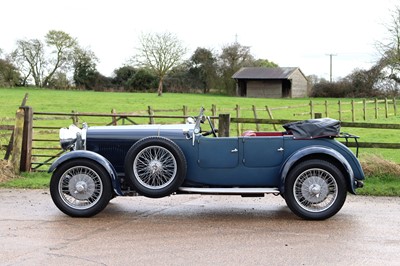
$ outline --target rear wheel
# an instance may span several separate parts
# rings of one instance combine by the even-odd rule
[[[186,175],[186,162],[185,157],[179,146],[172,141],[162,137],[148,137],[138,141],[131,147],[126,156],[125,161],[125,172],[136,189],[140,194],[148,197],[157,198],[167,196],[175,192],[182,184]]]
[[[68,215],[75,217],[89,217],[95,215],[104,209],[107,205],[112,196],[112,187],[109,175],[102,166],[95,162],[85,159],[79,159],[66,162],[57,168],[53,174],[50,183],[50,192],[54,203],[61,211]]]
[[[297,215],[302,218],[312,220],[321,220],[326,219],[336,214],[341,208],[345,201],[347,193],[347,188],[344,176],[340,170],[334,165],[328,161],[314,159],[316,160],[308,160],[301,163],[294,167],[289,173],[285,182],[285,190],[284,197],[289,208]]]

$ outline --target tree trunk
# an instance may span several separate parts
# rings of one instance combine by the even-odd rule
[[[160,79],[158,89],[158,96],[162,96],[163,90],[163,79]]]

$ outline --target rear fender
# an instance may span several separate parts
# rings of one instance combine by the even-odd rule
[[[117,178],[117,173],[112,165],[107,159],[100,155],[91,151],[83,150],[75,150],[77,151],[72,151],[65,154],[58,158],[51,166],[48,171],[50,173],[54,171],[58,167],[64,163],[70,160],[81,159],[88,159],[96,162],[106,169],[109,175],[112,183],[114,192],[119,196],[123,196],[124,195],[121,190],[120,182]]]
[[[295,163],[299,162],[303,158],[310,155],[317,154],[323,154],[329,156],[342,165],[346,172],[343,173],[346,179],[348,185],[348,191],[355,194],[355,188],[356,190],[354,174],[352,168],[344,156],[337,151],[333,149],[327,147],[319,146],[311,146],[303,149],[299,150],[290,156],[285,163],[282,168],[281,173],[281,178],[280,191],[283,195],[284,191],[284,186],[286,177],[289,172],[292,168]]]

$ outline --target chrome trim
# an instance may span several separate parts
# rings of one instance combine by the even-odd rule
[[[280,192],[278,188],[225,188],[209,188],[187,187],[181,187],[180,186],[179,191],[195,193],[210,194],[239,194],[237,195],[246,194],[259,194],[266,193],[264,194],[271,193],[277,193],[279,194]]]

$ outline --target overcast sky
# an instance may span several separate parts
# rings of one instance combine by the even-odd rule
[[[36,38],[43,40],[46,33],[50,30],[61,30],[77,38],[81,46],[91,49],[100,60],[97,67],[103,75],[111,76],[114,69],[121,67],[134,55],[139,44],[138,39],[141,33],[170,32],[175,34],[188,49],[187,59],[197,47],[205,47],[219,54],[222,46],[233,43],[236,39],[241,45],[249,46],[255,58],[268,59],[283,67],[300,67],[306,76],[313,74],[328,79],[330,70],[329,61],[329,54],[333,54],[333,75],[334,79],[348,75],[355,68],[367,69],[377,60],[378,56],[374,44],[378,41],[382,41],[388,36],[385,24],[390,23],[392,11],[399,5],[400,0],[337,0],[333,1],[313,0],[282,0],[278,1],[256,0],[241,1],[235,0],[224,1],[220,0],[185,1],[181,0],[147,0],[143,1],[123,0],[2,0],[0,7],[0,46],[7,54],[15,48],[16,40]]]

